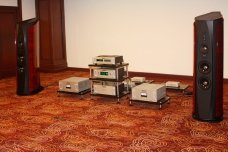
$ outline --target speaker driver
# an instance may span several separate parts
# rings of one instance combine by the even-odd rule
[[[208,74],[210,71],[210,67],[208,62],[207,61],[203,61],[199,63],[199,67],[198,67],[200,72],[204,74]]]
[[[204,54],[207,54],[208,52],[208,46],[207,45],[203,45],[200,50],[202,50],[200,51]]]
[[[24,62],[24,58],[22,57],[18,57],[17,63],[18,67],[23,67],[25,63]]]
[[[205,77],[201,77],[199,80],[199,85],[201,89],[206,90],[210,87],[210,80],[209,79]]]

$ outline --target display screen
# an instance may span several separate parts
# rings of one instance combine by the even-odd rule
[[[109,59],[104,59],[105,62],[111,62],[111,60]]]
[[[107,76],[108,74],[108,72],[100,72],[100,75]]]
[[[102,59],[96,59],[96,61],[98,61],[102,62],[104,60]]]

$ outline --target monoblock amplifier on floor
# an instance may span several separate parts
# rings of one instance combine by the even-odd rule
[[[59,91],[68,92],[77,93],[90,89],[90,82],[89,78],[79,77],[72,77],[68,78],[65,78],[67,79],[61,80],[59,82]]]
[[[165,97],[166,97],[166,89],[165,85],[159,84],[155,84],[143,83],[143,84],[136,86],[132,88],[132,100],[138,100],[152,102],[157,102],[161,99]]]

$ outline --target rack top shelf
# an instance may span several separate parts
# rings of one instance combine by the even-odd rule
[[[126,66],[130,65],[128,64],[130,63],[123,63],[115,65],[103,64],[90,64],[87,66],[92,67],[102,67],[115,68]]]
[[[97,80],[98,81],[105,81],[118,82],[122,82],[127,79],[129,79],[129,77],[124,76],[123,78],[119,79],[112,79],[104,78],[100,78],[92,77],[88,79],[95,81]]]

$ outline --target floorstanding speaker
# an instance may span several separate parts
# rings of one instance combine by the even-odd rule
[[[17,70],[16,74],[17,84],[17,94],[20,95],[29,95],[37,93],[42,90],[42,86],[40,84],[39,62],[39,24],[38,19],[34,18],[32,19],[31,19],[19,22],[17,26],[16,37],[16,50]]]
[[[194,28],[194,70],[193,75],[194,79],[193,86],[193,111],[192,116],[196,119],[202,121],[206,121],[217,122],[223,120],[223,18],[220,12],[213,12],[195,17]]]

